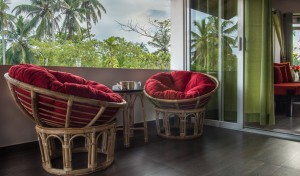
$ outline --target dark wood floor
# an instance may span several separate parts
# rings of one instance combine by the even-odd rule
[[[168,140],[157,137],[152,123],[150,124],[149,141],[146,145],[143,141],[143,135],[137,134],[132,140],[132,146],[129,148],[123,148],[121,133],[117,138],[117,144],[115,154],[115,161],[112,166],[105,170],[94,173],[89,175],[95,176],[97,175],[106,176],[198,176],[202,175],[215,176],[265,176],[269,175],[278,176],[300,176],[300,143],[261,135],[241,132],[225,129],[205,126],[203,136],[199,139],[184,141]],[[0,148],[0,176],[45,176],[50,175],[42,169],[39,149],[36,143],[26,145],[8,148]]]
[[[248,123],[250,122],[246,122],[245,125],[247,127],[260,129],[277,132],[282,133],[298,135],[300,135],[300,106],[299,104],[295,104],[294,106],[293,104],[293,115],[292,117],[288,116],[286,110],[280,110],[282,111],[277,110],[276,112],[275,125],[270,126],[266,125],[267,126],[261,126],[258,121],[258,123],[254,122]]]

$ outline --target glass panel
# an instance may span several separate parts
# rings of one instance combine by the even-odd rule
[[[293,33],[293,65],[300,65],[300,29],[298,29],[294,28]],[[295,24],[292,26],[295,27]]]
[[[191,57],[190,62],[190,67],[192,71],[197,71],[206,73],[217,77],[221,83],[221,87],[217,94],[215,94],[211,101],[206,108],[207,108],[206,117],[207,119],[220,120],[232,122],[237,122],[237,55],[238,51],[237,46],[238,30],[237,4],[237,0],[191,0],[191,10],[190,14],[191,22],[191,49],[190,53]]]

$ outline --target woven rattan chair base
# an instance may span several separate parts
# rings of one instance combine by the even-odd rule
[[[49,128],[43,127],[36,125],[36,129],[40,146],[42,161],[43,168],[48,172],[52,174],[61,175],[81,175],[91,173],[100,170],[104,169],[111,165],[114,160],[115,139],[116,133],[116,123],[115,122],[98,126],[83,128]],[[75,152],[86,156],[80,158],[79,160],[75,160],[74,158]],[[74,166],[81,163],[85,163],[83,167],[75,168]],[[61,166],[57,167],[57,160],[60,160]],[[81,139],[81,143],[79,142],[79,138]]]
[[[156,127],[158,136],[169,139],[180,139],[178,140],[192,139],[197,138],[201,136],[203,131],[203,121],[205,113],[205,108],[193,109],[186,110],[172,109],[166,109],[154,108],[156,113]]]

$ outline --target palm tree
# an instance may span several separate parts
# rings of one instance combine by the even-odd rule
[[[31,4],[24,4],[16,6],[13,10],[13,12],[15,11],[16,12],[16,16],[22,14],[20,13],[24,13],[28,15],[27,16],[32,18],[30,22],[30,25],[32,28],[37,27],[36,30],[36,38],[41,39],[46,39],[47,37],[51,37],[53,41],[54,38],[55,28],[58,28],[58,21],[60,17],[55,17],[55,13],[59,11],[62,5],[63,6],[64,5],[64,1],[58,0],[31,0]]]
[[[24,21],[24,20],[23,16],[19,16],[16,23],[15,24],[15,28],[11,30],[8,34],[8,40],[10,43],[10,48],[7,50],[6,55],[8,59],[9,64],[30,63],[34,63],[34,57],[29,45],[28,40],[32,37],[30,36],[31,32],[31,25],[30,21]]]
[[[95,22],[94,23],[95,25],[98,21],[98,18],[101,19],[101,10],[105,13],[106,13],[106,9],[104,7],[99,1],[100,0],[80,0],[82,1],[81,8],[84,9],[85,13],[86,21],[88,36],[91,40],[90,32],[91,26],[91,21]]]
[[[234,24],[234,22],[224,20],[221,24],[221,37],[219,33],[219,18],[212,16],[201,20],[201,22],[195,21],[193,22],[196,27],[196,32],[191,32],[191,47],[194,51],[193,52],[193,57],[192,62],[196,65],[201,65],[205,68],[209,70],[214,69],[218,64],[218,55],[219,39],[221,38],[223,47],[224,55],[228,58],[233,58],[233,53],[232,48],[236,46],[237,41],[237,37],[233,36],[232,37],[232,33],[237,30],[237,24]]]
[[[237,37],[232,35],[238,28],[238,25],[232,21],[228,20],[224,20],[221,24],[221,30],[222,34],[223,44],[224,47],[227,52],[232,52],[232,47],[236,47],[237,41]],[[218,40],[219,36],[218,31],[219,25],[219,18],[217,17],[208,17],[209,23],[211,26],[212,31],[211,32],[213,35],[217,37]]]
[[[196,28],[196,32],[192,31],[191,32],[191,49],[193,50],[192,54],[193,56],[192,61],[193,65],[201,65],[205,66],[206,64],[208,51],[207,50],[208,45],[208,41],[210,41],[209,36],[209,32],[210,30],[206,23],[206,19],[202,19],[201,22],[195,21],[193,22]]]
[[[84,15],[84,11],[81,7],[80,9],[80,0],[65,0],[65,4],[66,3],[64,7],[62,7],[62,14],[65,15],[65,18],[62,25],[62,32],[63,32],[67,35],[67,39],[72,39],[73,35],[80,35],[82,34],[82,30],[80,24],[85,19],[83,13]]]
[[[7,0],[0,0],[0,18],[1,22],[0,27],[1,31],[2,43],[2,64],[4,65],[6,64],[5,51],[6,51],[5,40],[6,28],[12,26],[12,21],[14,17],[6,12],[9,8],[9,3],[11,3]]]

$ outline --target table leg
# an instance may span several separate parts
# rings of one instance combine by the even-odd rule
[[[129,128],[128,109],[127,107],[124,107],[123,112],[123,130],[124,142],[124,146],[126,147],[130,147],[130,141],[129,132]]]
[[[144,104],[143,98],[143,94],[141,94],[140,97],[141,104],[142,108],[142,112],[144,124],[143,123],[144,131],[144,141],[147,142],[148,142],[148,131],[147,127],[146,114]]]
[[[128,117],[129,121],[129,133],[130,137],[133,137],[134,135],[134,130],[131,128],[134,128],[134,107],[133,106],[135,105],[132,104],[129,109],[129,113]]]
[[[122,97],[126,100],[127,104],[127,106],[123,108],[123,128],[124,142],[124,146],[126,147],[130,147],[130,138],[134,136],[134,130],[143,130],[144,134],[144,141],[147,142],[148,142],[148,131],[147,126],[146,115],[143,98],[143,92],[138,92],[140,93],[129,94],[131,93],[125,94],[127,93],[122,94]],[[137,97],[139,97],[141,102],[142,109],[143,123],[143,127],[134,127],[134,105]]]

